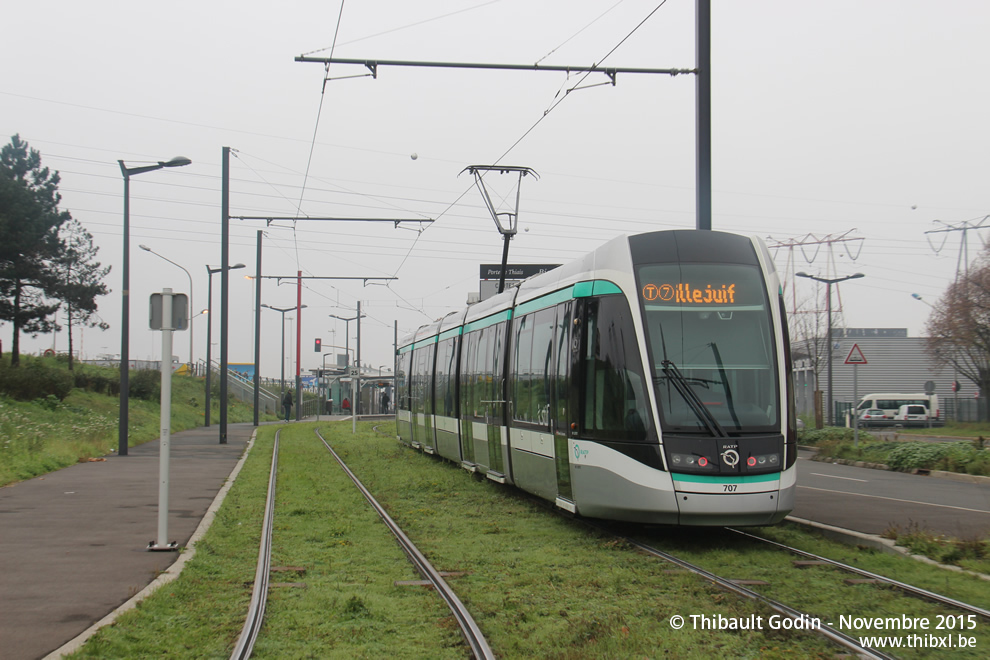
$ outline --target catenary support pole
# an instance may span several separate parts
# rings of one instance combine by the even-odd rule
[[[361,384],[360,380],[361,368],[361,303],[358,299],[356,306],[357,325],[356,330],[356,350],[357,386],[356,399],[352,401],[352,409],[355,417],[362,412],[361,407]]]
[[[255,293],[255,329],[254,376],[253,383],[254,387],[253,400],[254,405],[253,424],[256,428],[260,423],[260,353],[261,331],[261,281],[262,257],[262,230],[257,230],[257,239]]]
[[[228,371],[229,309],[229,189],[230,163],[230,147],[222,147],[222,172],[221,213],[222,217],[221,236],[221,307],[220,330],[220,376],[219,444],[227,444]]]
[[[297,308],[296,337],[296,374],[295,378],[296,398],[296,413],[295,417],[296,421],[300,421],[302,417],[302,408],[303,400],[301,384],[301,313],[302,305],[301,300],[302,292],[301,288],[302,276],[301,269],[297,273]]]
[[[697,110],[696,169],[696,201],[697,213],[696,228],[700,230],[712,230],[712,167],[711,66],[711,0],[696,0],[696,46],[697,54],[696,98]]]

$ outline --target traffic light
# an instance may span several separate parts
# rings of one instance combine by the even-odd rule
[[[322,341],[321,338],[316,338],[315,341],[315,352],[321,352],[322,345]]]

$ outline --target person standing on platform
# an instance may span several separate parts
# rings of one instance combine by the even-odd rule
[[[285,416],[285,422],[289,422],[290,418],[291,409],[293,405],[293,398],[291,389],[287,389],[285,393],[282,400],[282,405],[284,410]]]

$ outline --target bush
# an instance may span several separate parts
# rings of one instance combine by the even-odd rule
[[[31,401],[37,399],[45,399],[49,396],[53,396],[59,401],[65,400],[73,388],[73,377],[65,370],[54,365],[48,365],[44,361],[28,356],[22,356],[22,364],[18,367],[11,367],[6,363],[0,364],[0,393],[4,393],[13,399],[23,401]]]
[[[75,387],[92,392],[114,396],[119,395],[119,370],[113,370],[107,367],[99,368],[77,366],[74,372],[74,379]]]
[[[844,441],[852,442],[854,439],[854,429],[843,427],[825,427],[821,429],[809,429],[799,432],[799,440],[800,444],[816,446],[831,445],[835,445]],[[871,440],[873,436],[861,430],[859,431],[860,441]]]
[[[157,370],[141,370],[137,371],[131,371],[129,377],[129,396],[147,401],[156,402],[160,400],[161,394],[161,372]]]
[[[931,469],[974,474],[990,474],[990,453],[985,449],[978,449],[973,442],[961,441],[950,443],[928,443],[922,442],[900,443],[891,450],[887,458],[887,464],[898,470]]]

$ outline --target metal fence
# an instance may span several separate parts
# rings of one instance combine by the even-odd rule
[[[963,397],[949,397],[939,397],[939,423],[959,422],[964,423],[979,422],[987,419],[988,412],[987,407],[989,401],[985,398]],[[854,404],[847,402],[837,402],[833,402],[835,409],[835,418],[841,424],[851,425]]]

